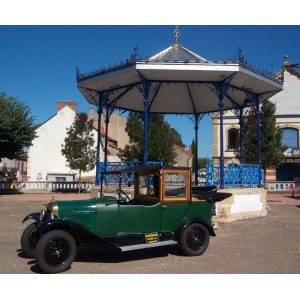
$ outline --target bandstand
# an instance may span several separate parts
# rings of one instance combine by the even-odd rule
[[[147,164],[148,131],[147,133],[149,114],[181,114],[188,115],[194,122],[196,149],[197,156],[199,123],[205,114],[220,112],[220,160],[210,176],[210,180],[222,189],[228,187],[227,180],[231,175],[224,165],[224,149],[223,114],[225,110],[233,110],[240,121],[240,150],[241,162],[243,162],[243,120],[246,108],[254,107],[257,117],[258,151],[257,164],[255,171],[256,181],[250,186],[260,188],[262,180],[261,176],[260,113],[260,104],[282,90],[283,86],[282,82],[274,79],[272,75],[248,64],[241,59],[221,61],[217,60],[208,60],[193,52],[181,45],[178,40],[179,35],[178,26],[174,32],[175,40],[174,44],[157,54],[147,59],[136,57],[123,63],[107,68],[102,68],[86,73],[80,73],[77,68],[77,87],[89,103],[98,107],[99,125],[101,121],[101,115],[104,108],[107,113],[105,120],[108,125],[110,113],[115,109],[119,109],[144,113],[144,150],[143,163]],[[100,160],[98,150],[97,161],[97,174]],[[198,176],[195,176],[195,184],[198,185]],[[198,167],[196,166],[195,174],[198,174]],[[242,173],[240,168],[238,172],[243,177]],[[237,180],[246,182],[243,178]],[[212,180],[217,174],[217,179]]]

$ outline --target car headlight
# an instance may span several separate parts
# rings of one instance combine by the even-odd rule
[[[54,216],[58,216],[58,206],[56,201],[52,201],[46,205],[46,207],[47,211],[54,215]]]

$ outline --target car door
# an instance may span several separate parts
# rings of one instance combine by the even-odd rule
[[[162,181],[162,213],[161,232],[170,232],[174,231],[179,228],[179,227],[187,216],[190,205],[190,173],[186,170],[182,171],[174,170],[165,170]]]
[[[119,205],[118,226],[118,234],[142,233],[159,232],[161,227],[161,216],[162,212],[161,203],[155,203],[154,201],[152,206],[151,202],[146,205]]]
[[[119,205],[119,234],[126,233],[148,233],[159,232],[161,227],[161,204],[159,200],[159,178],[156,174],[141,173],[136,177],[135,184],[135,200],[134,205]]]

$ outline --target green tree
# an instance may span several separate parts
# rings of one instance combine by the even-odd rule
[[[171,131],[174,138],[174,144],[175,144],[183,148],[187,147],[186,146],[183,142],[182,140],[182,136],[178,133],[179,132],[175,130],[177,129],[171,128]]]
[[[36,128],[36,125],[34,125],[35,117],[31,116],[31,111],[29,107],[24,103],[20,101],[16,98],[12,96],[8,96],[4,93],[0,93],[0,162],[3,158],[14,159],[21,153],[25,151],[28,147],[32,145],[32,140],[37,137],[35,132]]]
[[[284,158],[284,152],[286,148],[282,146],[282,133],[280,129],[276,124],[276,105],[268,100],[262,104],[261,109],[261,143],[262,163],[262,167],[264,170],[269,169],[276,169],[282,162]],[[245,163],[257,164],[258,155],[257,148],[258,140],[257,135],[256,118],[254,110],[251,110],[249,114],[245,119],[244,132],[244,153]]]
[[[196,163],[196,143],[194,139],[192,141],[191,147],[193,158],[192,163],[192,167],[193,171],[195,171]]]
[[[206,168],[206,165],[207,163],[212,161],[210,158],[206,157],[202,157],[198,159],[198,164],[199,168]]]
[[[198,159],[198,166],[199,170],[201,168],[205,168],[207,163],[208,162],[213,161],[210,158],[206,157],[201,157],[199,158]],[[196,154],[195,156],[196,148],[196,143],[194,139],[193,139],[191,144],[191,148],[193,157],[193,162],[192,167],[193,171],[195,171],[196,159]]]
[[[179,133],[166,122],[163,115],[155,114],[151,114],[149,118],[148,137],[148,161],[162,161],[166,165],[170,165],[175,163],[176,155],[174,148],[174,144],[184,145],[182,141]],[[124,152],[119,155],[121,159],[128,161],[135,160],[143,160],[144,138],[143,119],[143,115],[133,112],[129,113],[127,120],[126,129],[128,135],[130,144],[125,146]]]
[[[80,112],[75,118],[74,122],[68,130],[67,128],[67,135],[64,140],[64,144],[61,151],[66,158],[69,167],[73,170],[77,170],[79,173],[79,194],[81,189],[81,173],[90,171],[95,168],[96,158],[96,151],[94,145],[93,133],[92,132],[93,128],[93,124],[92,120],[87,121],[88,117],[86,113]]]

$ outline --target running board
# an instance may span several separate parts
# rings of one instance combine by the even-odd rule
[[[173,240],[169,240],[167,241],[163,241],[155,243],[145,244],[141,244],[126,246],[121,247],[119,248],[124,252],[132,250],[135,250],[149,248],[163,246],[173,245],[177,244],[177,242]]]

